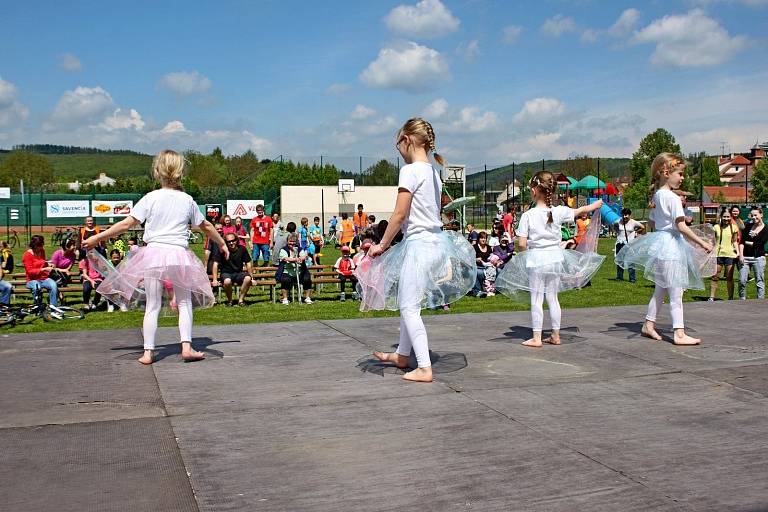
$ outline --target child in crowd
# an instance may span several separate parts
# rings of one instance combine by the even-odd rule
[[[289,305],[288,293],[293,286],[300,284],[303,289],[304,297],[304,303],[308,304],[312,304],[311,293],[312,289],[311,278],[306,263],[308,256],[307,252],[298,248],[299,236],[295,233],[289,234],[286,242],[286,246],[279,250],[279,255],[280,261],[276,275],[276,279],[281,285],[282,305]]]
[[[496,292],[495,284],[498,268],[502,265],[501,260],[498,255],[492,253],[489,259],[489,265],[484,268],[484,274],[485,278],[483,284],[483,288],[487,296],[494,296]]]
[[[320,265],[320,252],[323,246],[323,237],[322,228],[320,225],[320,218],[316,216],[313,220],[314,224],[309,227],[309,236],[310,242],[313,246],[313,252],[312,257],[314,265]]]
[[[83,298],[83,303],[88,310],[95,310],[101,299],[101,295],[96,290],[103,280],[102,274],[97,270],[95,265],[91,265],[90,259],[86,257],[81,259],[78,264],[81,276],[83,290],[82,294]],[[93,301],[91,299],[91,294],[94,294]],[[108,307],[113,307],[110,302]]]
[[[356,267],[353,259],[350,254],[350,248],[347,246],[341,246],[341,257],[338,258],[334,265],[334,269],[337,273],[340,281],[340,301],[346,301],[345,289],[345,285],[348,280],[351,283],[353,292],[353,298],[356,298],[356,294],[355,289],[357,284],[357,280],[353,274]]]
[[[396,352],[390,353],[375,351],[374,356],[381,361],[388,361],[403,369],[408,368],[411,349],[415,352],[418,368],[405,374],[403,378],[408,381],[429,382],[433,379],[427,334],[420,313],[422,308],[449,303],[462,297],[472,288],[476,275],[474,250],[465,240],[454,232],[442,230],[440,198],[442,187],[439,171],[432,166],[428,154],[433,153],[438,164],[443,165],[443,159],[435,150],[435,136],[432,126],[422,118],[414,118],[407,121],[397,134],[396,147],[407,164],[400,169],[396,204],[380,243],[372,246],[356,271],[362,293],[361,311],[376,309],[400,309],[400,339]],[[396,234],[402,230],[404,236],[403,241],[390,248]]]
[[[162,187],[147,194],[135,205],[130,215],[107,230],[83,241],[84,249],[94,249],[104,239],[118,235],[139,224],[145,223],[144,240],[148,245],[140,249],[117,270],[106,276],[99,288],[100,293],[113,302],[126,305],[143,297],[146,301],[143,326],[144,352],[138,362],[149,365],[154,361],[155,339],[163,295],[163,281],[171,281],[179,317],[179,330],[182,347],[181,356],[184,361],[204,360],[204,354],[193,349],[191,343],[192,338],[193,306],[208,307],[214,305],[214,297],[205,267],[188,247],[188,228],[190,224],[203,230],[218,245],[223,256],[228,257],[229,251],[223,239],[211,223],[205,220],[194,200],[181,189],[184,166],[184,157],[175,151],[165,150],[158,154],[153,161],[153,174]]]
[[[350,220],[347,213],[342,213],[341,228],[341,237],[339,241],[340,245],[349,245],[354,237],[355,233],[355,227],[351,219]]]
[[[552,206],[552,199],[556,193],[557,183],[553,173],[539,170],[531,179],[529,184],[535,205],[521,215],[517,234],[520,252],[509,261],[498,275],[496,281],[496,289],[513,296],[520,291],[530,292],[533,337],[521,343],[528,347],[541,347],[543,342],[560,345],[561,310],[557,293],[573,288],[582,288],[597,271],[604,258],[595,252],[581,252],[561,248],[561,225],[600,208],[602,201],[598,200],[590,205],[573,210],[566,206]],[[551,337],[542,340],[543,318],[543,304],[545,297],[549,308],[552,331]]]
[[[640,333],[644,336],[658,341],[662,339],[656,329],[656,319],[665,297],[669,295],[669,300],[674,332],[673,342],[678,345],[697,345],[702,340],[688,336],[685,332],[682,296],[684,289],[704,289],[703,277],[713,274],[715,266],[709,254],[713,249],[714,234],[710,237],[700,230],[696,232],[686,224],[684,211],[680,199],[673,191],[679,188],[684,178],[685,161],[680,157],[671,153],[661,153],[653,161],[651,166],[652,196],[649,226],[656,231],[646,235],[623,247],[616,256],[616,264],[625,269],[633,267],[643,269],[645,278],[655,282],[655,291],[649,303],[646,318]],[[702,249],[697,250],[694,245]]]

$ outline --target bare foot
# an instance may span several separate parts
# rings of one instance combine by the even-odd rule
[[[655,329],[655,325],[646,321],[641,329],[641,335],[648,338],[652,339],[656,341],[661,341],[662,338]]]
[[[407,373],[401,377],[405,380],[415,382],[432,382],[433,380],[432,371],[431,367],[426,367],[422,368],[418,368]]]
[[[531,347],[541,347],[542,345],[542,341],[534,338],[532,338],[522,342],[523,347],[524,346]]]
[[[145,350],[144,353],[138,360],[141,364],[147,365],[151,365],[153,362],[153,351],[151,350]]]
[[[181,356],[183,361],[188,362],[192,362],[201,360],[205,359],[204,353],[197,351],[193,349],[190,342],[182,342],[182,349]]]
[[[390,362],[394,363],[397,368],[404,369],[408,367],[409,362],[409,358],[399,354],[395,352],[387,353],[386,352],[374,351],[373,354],[379,361]]]
[[[672,342],[676,345],[690,346],[691,345],[697,345],[701,343],[700,339],[688,336],[683,330],[676,331]]]

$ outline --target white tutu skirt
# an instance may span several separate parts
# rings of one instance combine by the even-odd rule
[[[703,278],[713,276],[716,270],[716,260],[713,253],[708,253],[702,249],[691,245],[678,230],[662,230],[635,238],[630,244],[624,246],[615,257],[616,265],[625,269],[633,268],[642,271],[645,278],[664,288],[676,288],[704,290]],[[690,227],[698,236],[714,244],[715,232],[708,224]]]
[[[421,233],[408,237],[376,258],[363,257],[355,271],[361,296],[360,311],[379,310],[397,310],[409,307],[429,308],[451,303],[466,295],[473,286],[476,278],[475,250],[462,236],[452,231],[442,231],[435,233]]]
[[[201,262],[193,252],[184,247],[153,244],[134,251],[115,268],[109,261],[95,251],[88,251],[89,263],[104,276],[104,280],[97,288],[98,293],[114,303],[128,307],[139,308],[146,302],[145,283],[151,280],[160,280],[163,286],[163,304],[173,307],[175,293],[182,289],[191,293],[192,306],[205,309],[214,305],[215,300],[207,273]]]
[[[504,294],[513,298],[518,298],[518,293],[536,291],[561,292],[584,287],[593,277],[606,257],[593,252],[582,252],[556,247],[551,248],[529,249],[515,255],[500,271],[496,279],[496,288]]]

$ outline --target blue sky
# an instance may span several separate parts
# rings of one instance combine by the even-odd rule
[[[693,0],[652,2],[435,0],[349,2],[315,1],[130,2],[4,2],[3,44],[0,48],[0,147],[37,142],[155,151],[167,147],[208,151],[218,145],[230,154],[252,149],[261,157],[289,156],[298,159],[319,155],[394,157],[393,135],[406,118],[422,114],[435,125],[438,148],[451,161],[474,167],[574,155],[629,156],[642,136],[660,126],[671,130],[686,151],[718,152],[722,141],[736,151],[768,139],[767,58],[768,0]]]

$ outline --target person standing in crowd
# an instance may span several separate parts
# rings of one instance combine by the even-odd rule
[[[320,265],[321,250],[324,244],[323,237],[322,228],[320,224],[320,217],[315,216],[313,220],[313,225],[309,227],[309,239],[313,247],[312,258],[314,265]]]
[[[475,226],[472,224],[467,224],[466,228],[467,234],[467,239],[470,244],[474,246],[476,245],[478,240],[479,234],[477,230],[475,230]]]
[[[357,204],[357,211],[353,215],[353,222],[355,234],[359,234],[363,232],[367,225],[367,215],[364,209],[363,204]]]
[[[589,226],[590,222],[587,212],[583,212],[577,216],[575,222],[577,229],[576,234],[574,238],[577,245],[581,243],[586,233]]]
[[[230,216],[225,214],[222,218],[222,232],[225,237],[231,233],[236,234],[236,229],[234,225]]]
[[[739,233],[736,224],[732,221],[731,212],[723,208],[721,211],[719,222],[714,228],[715,232],[715,248],[717,260],[717,266],[716,273],[711,277],[709,301],[714,301],[717,294],[718,284],[721,274],[725,277],[727,285],[728,300],[733,300],[734,296],[734,266],[738,258]]]
[[[218,258],[219,248],[213,239],[206,235],[205,240],[205,248],[203,258],[203,265],[207,270],[208,274],[210,274],[212,270],[212,263],[214,259]],[[214,226],[217,233],[223,238],[223,225],[217,221]]]
[[[487,243],[488,239],[488,234],[484,231],[479,231],[477,242],[474,247],[475,251],[476,265],[476,277],[475,284],[472,290],[475,297],[483,298],[488,294],[483,289],[483,283],[485,279],[485,268],[491,266],[489,259],[492,252],[492,247]]]
[[[740,217],[740,208],[734,204],[730,209],[731,218],[737,229],[739,234],[743,231],[745,227],[745,223]]]
[[[572,190],[569,190],[567,196],[566,200],[566,204],[569,208],[574,209],[576,208],[576,198]]]
[[[33,235],[30,240],[29,247],[22,257],[22,263],[25,269],[26,277],[26,285],[31,291],[34,298],[39,298],[43,288],[49,291],[49,301],[52,306],[58,306],[58,287],[55,281],[50,278],[50,273],[54,267],[46,260],[45,245],[44,238],[39,235]]]
[[[339,241],[340,245],[350,245],[355,235],[355,227],[353,223],[349,218],[347,212],[342,213],[341,228],[341,237]]]
[[[4,280],[4,276],[12,274],[14,267],[14,262],[13,255],[6,240],[5,241],[0,242],[0,304],[8,305],[10,302],[13,286],[8,281]]]
[[[287,246],[287,240],[290,235],[296,233],[297,227],[295,223],[291,221],[286,224],[286,229],[279,234],[275,237],[273,255],[273,259],[272,263],[277,266],[280,262],[280,250]]]
[[[225,234],[225,241],[229,250],[229,254],[227,258],[222,258],[220,254],[218,259],[214,261],[212,274],[213,278],[212,286],[219,286],[219,270],[221,273],[221,284],[227,298],[226,305],[231,306],[234,304],[232,299],[233,285],[240,286],[238,301],[238,306],[245,307],[245,298],[251,285],[253,272],[252,261],[246,248],[240,245],[238,239],[234,233]]]
[[[513,233],[514,215],[511,207],[508,207],[506,214],[502,217],[502,224],[504,232],[509,233],[511,237]]]
[[[93,217],[89,216],[85,218],[85,225],[79,229],[79,236],[76,249],[80,249],[82,247],[83,241],[101,232],[101,228],[95,225]],[[106,249],[104,243],[103,243],[94,249],[96,250],[106,257]]]
[[[419,382],[431,382],[433,378],[427,333],[420,313],[422,308],[449,303],[460,298],[469,291],[474,280],[474,258],[472,247],[453,231],[443,231],[440,214],[442,183],[439,172],[430,164],[429,153],[433,153],[438,164],[444,165],[443,158],[435,151],[435,136],[432,126],[420,117],[408,120],[398,132],[395,146],[407,164],[400,169],[396,205],[380,243],[372,246],[356,272],[362,293],[361,311],[388,309],[400,309],[400,338],[396,352],[375,351],[373,355],[379,360],[389,362],[402,369],[408,368],[411,350],[415,352],[418,368],[402,375],[404,380]],[[404,236],[403,241],[390,248],[395,235],[402,230]]]
[[[238,238],[238,244],[246,249],[249,245],[249,236],[245,227],[243,223],[243,219],[238,215],[235,219],[235,233]]]
[[[273,237],[274,223],[273,219],[264,214],[264,207],[261,203],[256,206],[256,216],[251,220],[250,224],[251,240],[253,248],[252,261],[254,265],[258,265],[259,258],[262,256],[263,266],[268,266],[270,263],[270,250],[273,246]]]
[[[278,234],[283,234],[284,230],[285,230],[285,226],[278,213],[273,213],[271,217],[273,221],[273,234],[272,238],[273,243]]]
[[[138,361],[146,365],[153,364],[158,318],[162,305],[164,287],[172,287],[175,306],[179,315],[179,328],[182,360],[195,361],[204,359],[205,355],[192,348],[193,306],[212,307],[215,301],[206,269],[189,248],[188,231],[190,224],[203,230],[217,243],[226,259],[229,253],[227,246],[212,224],[205,219],[194,199],[183,191],[181,185],[184,172],[184,157],[175,151],[165,150],[154,157],[152,174],[162,187],[147,194],[138,201],[128,216],[107,230],[84,241],[83,249],[93,249],[103,239],[120,234],[141,223],[145,223],[144,240],[148,245],[141,248],[116,271],[109,273],[98,289],[102,296],[115,303],[128,305],[141,298],[146,302],[142,332],[144,339],[144,352]]]
[[[631,244],[638,234],[642,234],[644,227],[642,223],[636,220],[631,217],[632,213],[631,209],[625,207],[621,211],[622,217],[616,225],[618,230],[615,246],[615,256],[619,253],[624,246]],[[634,267],[629,267],[629,283],[636,283],[636,271]],[[624,275],[624,269],[617,265],[616,268],[616,279],[622,282]]]
[[[310,239],[309,236],[309,227],[308,225],[309,221],[307,217],[302,217],[300,221],[300,225],[298,229],[299,241],[299,250],[309,252],[309,243]]]
[[[741,300],[746,300],[746,287],[750,272],[754,272],[757,289],[757,299],[765,299],[765,268],[766,264],[765,247],[768,242],[768,232],[763,221],[763,210],[756,206],[750,210],[749,217],[751,221],[744,229],[740,238],[739,249],[740,274],[739,279],[739,296]]]
[[[333,215],[331,219],[328,222],[329,227],[328,236],[331,237],[335,236],[337,232],[337,229],[338,219],[336,215]]]

